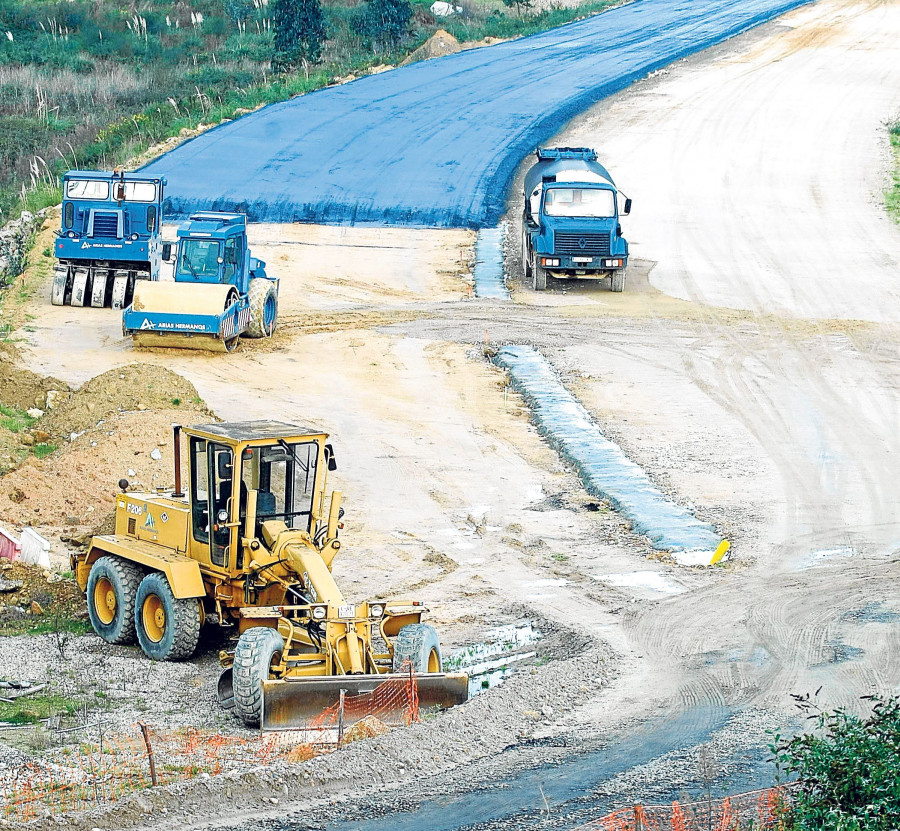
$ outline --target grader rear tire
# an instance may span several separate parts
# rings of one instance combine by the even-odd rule
[[[234,712],[247,727],[258,727],[262,716],[262,703],[263,697],[262,682],[269,679],[272,665],[280,661],[284,647],[284,640],[277,630],[269,627],[252,627],[242,633],[236,646],[232,671],[232,683],[234,698]]]
[[[248,297],[250,309],[250,320],[246,335],[251,338],[266,338],[271,337],[275,330],[277,324],[278,300],[275,284],[271,281],[263,278],[255,278],[250,280],[248,292]]]
[[[404,672],[404,663],[408,661],[412,663],[413,669],[416,673],[438,673],[442,671],[442,657],[437,633],[433,627],[427,624],[409,624],[400,629],[394,642],[394,649],[392,670],[396,673]]]
[[[134,611],[137,591],[143,577],[143,571],[135,564],[117,557],[109,555],[101,557],[93,563],[88,579],[86,593],[89,619],[96,633],[110,644],[128,644],[134,642],[135,636]]]
[[[165,575],[159,572],[152,572],[143,579],[138,587],[134,610],[135,627],[139,644],[149,658],[159,661],[188,659],[194,652],[199,638],[201,614],[198,598],[176,599]]]

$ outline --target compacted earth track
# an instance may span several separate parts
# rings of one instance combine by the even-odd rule
[[[820,0],[632,86],[572,122],[553,142],[595,146],[635,205],[627,230],[634,260],[625,293],[613,295],[601,285],[557,285],[540,295],[514,285],[510,302],[470,300],[465,274],[473,237],[468,231],[255,226],[252,245],[282,279],[283,330],[271,341],[216,358],[169,352],[133,352],[109,311],[33,305],[25,357],[29,366],[75,382],[130,361],[164,364],[189,379],[214,411],[226,420],[268,417],[317,422],[334,435],[348,512],[344,547],[336,566],[349,594],[389,591],[421,595],[449,644],[466,642],[511,609],[569,632],[554,661],[519,674],[452,713],[297,767],[185,788],[178,797],[149,792],[84,827],[249,828],[503,828],[574,825],[609,804],[689,789],[713,767],[727,788],[765,781],[767,732],[795,724],[790,694],[820,691],[822,705],[858,707],[858,696],[898,686],[900,500],[893,470],[900,451],[899,229],[885,214],[882,195],[892,165],[885,126],[900,106],[900,2]],[[733,560],[720,569],[685,569],[657,556],[614,514],[597,505],[529,423],[527,411],[486,356],[500,343],[529,343],[540,349],[603,429],[667,492],[733,540]],[[508,272],[515,278],[516,200],[512,199]]]

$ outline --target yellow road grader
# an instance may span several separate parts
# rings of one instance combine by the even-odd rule
[[[79,586],[86,592],[89,617],[97,634],[114,645],[137,641],[148,657],[155,660],[183,660],[194,654],[202,624],[215,622],[237,635],[236,647],[220,654],[225,669],[219,680],[219,701],[248,725],[277,730],[298,726],[345,694],[366,693],[385,680],[414,670],[420,705],[445,708],[467,700],[467,675],[443,673],[438,634],[421,619],[426,610],[419,601],[376,597],[357,604],[346,600],[330,571],[340,547],[341,493],[335,490],[326,501],[326,474],[337,466],[327,434],[276,421],[174,426],[175,489],[146,493],[127,492],[127,480],[120,481],[114,534],[94,537],[86,553],[73,554],[72,564]],[[182,489],[182,434],[187,438],[188,488]]]

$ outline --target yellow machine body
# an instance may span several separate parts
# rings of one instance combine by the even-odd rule
[[[275,628],[284,640],[283,652],[271,665],[265,694],[278,701],[279,725],[284,726],[284,713],[307,711],[309,702],[318,700],[307,683],[286,691],[273,682],[295,679],[330,679],[336,676],[359,676],[360,680],[392,673],[395,640],[402,627],[420,623],[425,608],[419,601],[373,598],[359,603],[346,600],[330,569],[340,546],[341,492],[326,497],[327,471],[336,467],[327,434],[273,421],[176,427],[176,485],[173,490],[150,493],[123,492],[117,496],[115,534],[94,537],[86,553],[73,556],[73,569],[81,589],[87,590],[92,567],[102,557],[113,556],[164,575],[176,599],[196,598],[202,619],[214,618],[239,634],[255,627]],[[467,699],[467,676],[440,674],[439,657],[436,666],[430,660],[421,678],[428,699],[447,707]],[[182,431],[187,437],[187,480],[182,490],[180,464]],[[227,700],[233,651],[221,654]],[[298,700],[293,711],[289,704],[292,696]]]

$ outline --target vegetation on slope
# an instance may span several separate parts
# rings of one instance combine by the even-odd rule
[[[275,0],[89,0],[0,0],[0,223],[25,206],[33,210],[58,202],[58,179],[63,171],[75,167],[109,169],[182,130],[235,117],[250,109],[315,89],[377,64],[398,62],[441,26],[461,40],[517,36],[551,28],[612,6],[614,0],[590,0],[576,9],[555,7],[536,13],[513,13],[499,0],[456,0],[464,13],[438,20],[429,12],[430,0],[421,0],[411,6],[412,16],[399,41],[376,37],[360,23],[375,0],[327,0],[324,10],[327,38],[315,64],[307,61],[298,69],[273,73]]]

